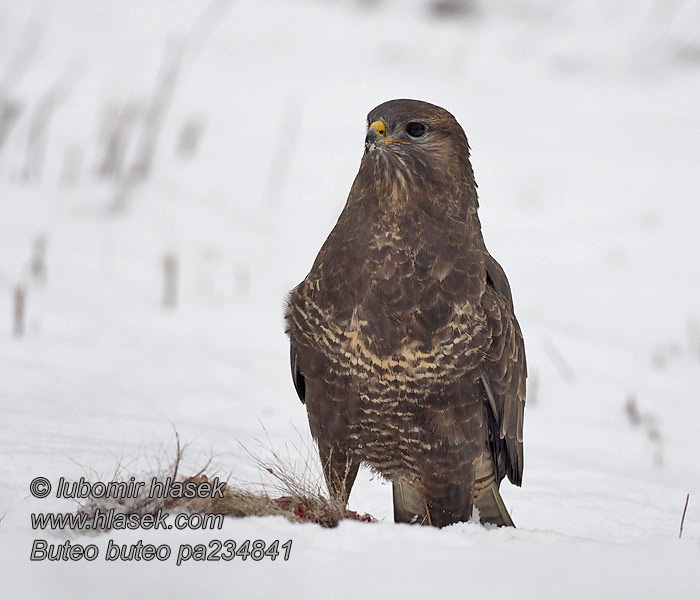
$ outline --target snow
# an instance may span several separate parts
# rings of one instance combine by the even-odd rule
[[[0,594],[3,598],[197,596],[229,592],[244,597],[380,597],[697,598],[700,594],[700,437],[700,217],[699,6],[697,2],[483,2],[463,17],[437,18],[424,1],[266,2],[70,2],[5,2],[0,9],[0,108],[7,98],[23,108],[0,149],[0,509]],[[501,491],[519,529],[495,531],[470,522],[439,530],[392,524],[390,486],[363,471],[349,506],[381,519],[374,524],[347,522],[332,531],[275,517],[228,520],[220,531],[112,532],[97,537],[32,531],[30,512],[75,510],[72,500],[31,498],[28,485],[34,477],[110,480],[118,463],[131,474],[149,474],[173,458],[175,429],[188,445],[183,468],[196,473],[210,457],[218,473],[253,482],[262,478],[242,446],[264,456],[274,449],[301,470],[315,460],[304,412],[291,386],[281,312],[286,292],[303,278],[342,207],[361,157],[366,112],[382,101],[401,96],[439,103],[455,114],[471,141],[485,240],[509,276],[530,363],[523,489],[504,483]],[[212,539],[294,540],[289,561],[166,562],[29,562],[32,540],[42,537],[52,543],[131,543],[203,544]],[[119,199],[117,183],[97,176],[107,116],[120,108],[135,111],[137,124],[163,75],[164,47],[183,56],[148,177]],[[163,258],[170,252],[179,260],[180,286],[176,309],[161,307]],[[58,84],[43,153],[30,144],[33,117]],[[18,284],[27,287],[26,335],[12,335],[13,292]],[[32,244],[46,235],[47,282],[31,275]],[[201,136],[191,159],[176,150],[186,124],[201,124]],[[686,493],[690,498],[682,539],[677,538]],[[127,163],[138,155],[138,140],[130,141]],[[625,405],[631,400],[639,415],[636,425]]]

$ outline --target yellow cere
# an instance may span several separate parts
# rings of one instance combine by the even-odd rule
[[[386,132],[386,128],[385,124],[381,121],[375,121],[369,125],[369,130],[375,130],[380,136],[384,136]]]
[[[368,130],[373,130],[382,137],[385,143],[399,143],[409,145],[411,145],[411,142],[394,138],[389,138],[385,137],[386,131],[386,126],[384,122],[380,120],[370,123]]]

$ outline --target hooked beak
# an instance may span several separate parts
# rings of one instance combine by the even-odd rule
[[[381,146],[384,146],[391,143],[398,143],[410,145],[412,143],[407,141],[386,137],[386,126],[384,122],[378,119],[369,125],[367,134],[365,140],[365,152],[371,152]]]
[[[371,152],[384,143],[385,143],[386,125],[381,121],[375,121],[370,124],[368,130],[365,140],[365,152]]]

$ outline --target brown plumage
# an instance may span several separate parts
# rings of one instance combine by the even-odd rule
[[[505,475],[517,486],[521,483],[523,464],[522,428],[525,399],[526,362],[522,334],[514,314],[510,289],[505,273],[485,248],[477,215],[478,199],[466,135],[452,115],[440,107],[414,100],[392,100],[377,107],[368,115],[368,131],[361,165],[340,218],[321,249],[307,277],[291,293],[285,318],[291,345],[292,376],[300,399],[306,404],[311,431],[317,443],[331,495],[346,503],[361,462],[366,464],[393,482],[395,520],[443,526],[470,518],[475,503],[484,522],[513,525],[497,489]]]

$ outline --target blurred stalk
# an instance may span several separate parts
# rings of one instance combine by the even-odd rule
[[[165,254],[163,261],[163,296],[162,303],[165,308],[173,308],[177,305],[178,277],[179,265],[178,260],[174,253],[170,253]]]
[[[26,288],[21,285],[17,285],[14,290],[13,307],[13,331],[16,337],[22,337],[25,330],[26,296]]]

